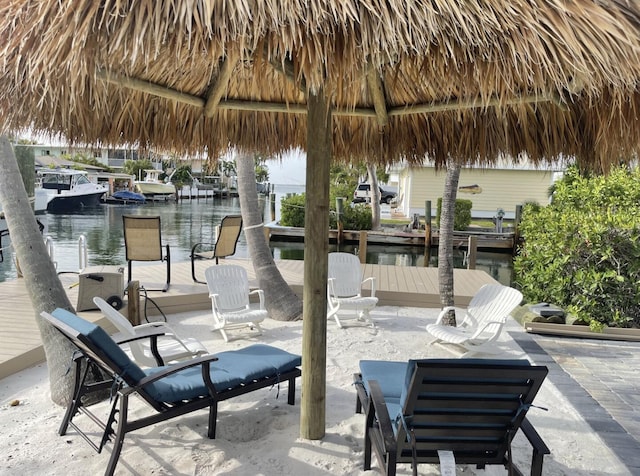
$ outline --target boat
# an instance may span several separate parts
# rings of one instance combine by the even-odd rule
[[[105,202],[109,204],[140,204],[145,203],[146,199],[144,195],[140,193],[135,192],[128,190],[121,190],[115,192],[110,196],[105,199]]]
[[[99,206],[101,197],[108,192],[108,188],[90,181],[85,171],[69,169],[45,169],[37,171],[42,180],[39,189],[46,191],[46,211],[52,213],[75,211],[81,210],[87,208]]]
[[[176,190],[173,184],[160,181],[159,176],[162,171],[154,169],[144,170],[145,174],[144,180],[138,180],[134,182],[136,191],[144,195],[146,199],[153,200],[167,200],[175,197]]]

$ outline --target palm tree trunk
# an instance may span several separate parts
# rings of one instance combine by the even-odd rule
[[[73,387],[74,372],[67,372],[71,362],[71,357],[75,349],[69,341],[59,332],[39,316],[41,312],[51,312],[58,307],[73,311],[73,307],[59,279],[55,268],[49,257],[23,183],[13,149],[8,139],[3,135],[0,139],[0,201],[4,211],[12,242],[36,316],[48,365],[51,394],[53,402],[63,406],[68,404]]]
[[[255,167],[253,155],[243,152],[236,159],[238,190],[244,231],[250,255],[260,288],[264,290],[265,298],[265,304],[271,318],[282,321],[296,320],[302,318],[302,301],[291,289],[283,278],[276,266],[265,236],[263,222],[263,212],[258,203],[257,189],[255,177]]]
[[[439,235],[438,260],[438,271],[440,300],[442,307],[450,306],[454,306],[453,247],[453,237],[455,205],[457,191],[461,168],[458,164],[452,163],[447,166],[447,170],[441,208]],[[452,310],[443,320],[443,324],[455,326],[456,324],[455,314]]]

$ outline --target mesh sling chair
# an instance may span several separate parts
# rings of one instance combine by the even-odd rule
[[[193,246],[190,254],[192,278],[194,282],[205,284],[205,282],[196,278],[195,262],[198,260],[208,260],[215,259],[215,263],[218,264],[219,258],[223,258],[235,254],[237,244],[242,228],[242,217],[239,215],[228,215],[223,218],[220,224],[216,229],[216,237],[214,243],[209,243],[203,242],[197,243]]]
[[[161,221],[159,216],[137,216],[123,215],[123,222],[125,249],[126,258],[128,265],[128,282],[132,282],[132,261],[162,261],[166,262],[166,282],[163,288],[154,290],[160,290],[164,292],[168,290],[170,283],[170,272],[171,268],[170,257],[170,249],[168,244],[162,245],[161,228]]]
[[[63,309],[57,309],[50,314],[44,312],[40,315],[73,343],[78,350],[71,355],[75,369],[74,390],[59,430],[59,435],[65,435],[70,426],[99,454],[107,442],[113,441],[113,448],[105,473],[109,476],[114,473],[126,435],[131,432],[202,409],[209,409],[207,437],[215,439],[218,402],[288,381],[287,404],[295,404],[295,379],[301,375],[301,357],[268,345],[257,344],[235,350],[206,355],[171,365],[142,369],[126,355],[119,345],[130,341],[115,342],[101,327]],[[100,407],[108,416],[104,422],[96,409],[89,409],[86,402],[96,395],[103,395],[105,390],[110,390],[112,396],[108,402],[109,408]],[[130,410],[130,404],[147,403],[149,411],[140,416]],[[154,348],[163,331],[131,339],[150,339]],[[105,377],[102,381],[91,381],[90,376],[96,368],[101,369]],[[100,429],[101,434],[92,426],[89,432],[79,427],[91,422]],[[87,416],[79,422],[73,420],[81,414]],[[96,436],[101,440],[95,443]]]

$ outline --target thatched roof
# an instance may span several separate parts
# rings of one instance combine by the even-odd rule
[[[295,146],[305,147],[307,93],[321,89],[330,96],[334,117],[334,156],[344,158],[421,162],[426,155],[440,163],[449,156],[470,162],[494,160],[501,152],[516,156],[525,150],[532,160],[549,160],[564,152],[597,166],[637,152],[640,129],[636,116],[640,97],[637,89],[640,76],[640,3],[633,1],[552,0],[536,2],[525,0],[334,1],[238,0],[217,1],[5,0],[0,5],[0,125],[12,131],[28,127],[84,143],[139,143],[186,153],[208,151],[212,155],[234,144],[269,154]]]

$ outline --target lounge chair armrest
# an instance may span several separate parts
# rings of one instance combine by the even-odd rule
[[[446,306],[439,312],[435,325],[440,325],[441,324],[444,317],[445,316],[451,311],[455,311],[456,308],[453,306]]]
[[[265,308],[264,295],[264,291],[261,289],[256,289],[249,292],[249,295],[252,295],[257,294],[259,298],[259,305],[261,310],[264,310]]]
[[[134,391],[156,381],[160,380],[170,375],[195,366],[206,366],[208,371],[209,364],[214,361],[218,361],[218,357],[213,354],[209,354],[186,361],[178,363],[168,366],[163,370],[141,379],[135,387],[131,387],[131,390]]]
[[[151,329],[159,330],[164,329],[164,333],[173,333],[173,331],[167,323],[163,322],[150,322],[152,323],[147,323],[136,325],[134,329],[136,335],[142,335],[140,331]]]
[[[376,278],[374,277],[368,277],[362,281],[362,285],[370,281],[371,283],[371,297],[375,297],[376,291]]]
[[[119,345],[131,342],[144,339],[151,339],[156,338],[162,336],[171,335],[173,334],[168,334],[165,330],[159,329],[149,329],[145,330],[133,337],[128,337],[124,339],[120,339],[115,342]]]
[[[382,440],[386,451],[393,452],[395,451],[395,437],[389,414],[381,388],[377,380],[369,380],[370,397],[379,426],[382,433]]]
[[[485,321],[482,325],[477,328],[470,339],[471,340],[483,335],[486,331],[491,337],[490,341],[495,340],[500,334],[505,322],[504,320],[494,320],[492,321]]]
[[[544,442],[539,434],[535,429],[529,420],[525,417],[521,423],[520,427],[523,433],[526,437],[534,449],[538,451],[542,454],[550,454],[550,450]]]

